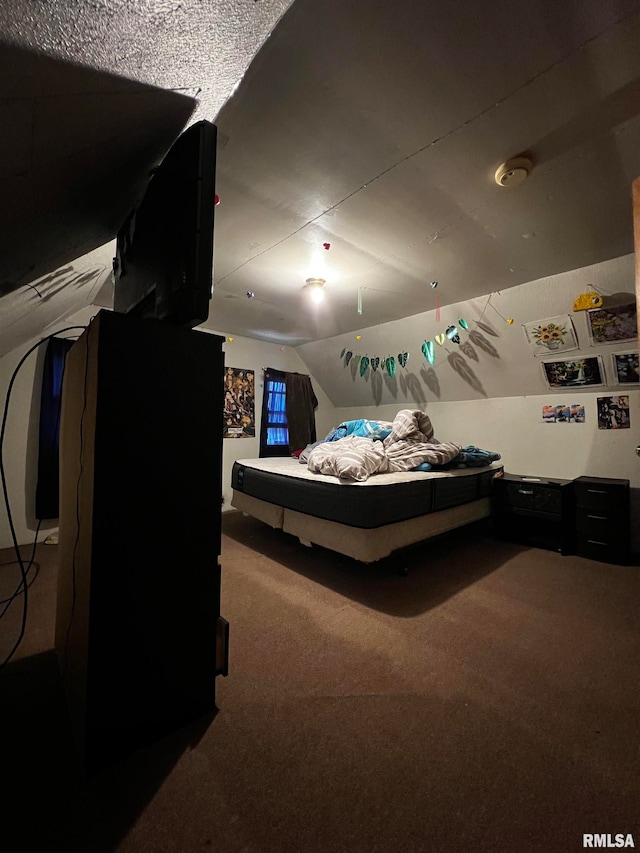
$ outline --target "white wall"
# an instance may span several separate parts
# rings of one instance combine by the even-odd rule
[[[626,292],[635,298],[634,255],[626,256],[514,287],[504,291],[442,308],[440,320],[436,320],[434,291],[425,282],[425,305],[431,308],[423,313],[372,327],[366,327],[366,289],[364,293],[363,328],[356,332],[302,345],[295,348],[309,370],[328,392],[335,406],[344,407],[412,403],[421,408],[428,403],[545,394],[547,387],[540,363],[543,357],[551,360],[557,354],[547,352],[535,357],[524,333],[522,324],[563,315],[571,315],[580,348],[559,356],[602,355],[608,377],[608,390],[613,389],[610,360],[612,350],[625,351],[637,348],[637,341],[617,346],[591,346],[585,312],[572,312],[574,299],[593,285],[607,293]],[[361,378],[354,357],[347,367],[339,356],[343,349],[362,355],[384,357],[406,351],[410,356],[405,370],[399,366],[393,379],[379,370],[375,373],[370,369]],[[469,349],[470,334],[460,331],[464,348],[445,340],[443,347],[435,343],[436,362],[431,368],[420,351],[424,340],[432,340],[450,324],[456,324],[463,317],[477,337]],[[446,290],[446,282],[440,282],[439,289]],[[490,328],[490,332],[478,326],[478,322]],[[458,365],[452,364],[450,357],[456,357]],[[511,326],[505,321],[510,318],[514,320]]]
[[[442,441],[451,441],[463,446],[472,445],[500,453],[506,470],[512,473],[544,477],[572,479],[584,475],[631,479],[632,486],[640,488],[640,458],[635,453],[638,437],[638,429],[598,430],[596,398],[598,394],[572,391],[562,397],[562,402],[584,404],[586,423],[542,423],[542,406],[550,402],[554,404],[561,402],[560,398],[549,395],[429,404],[424,410],[429,414],[437,438]],[[392,420],[399,408],[396,404],[377,407],[348,407],[335,409],[336,419],[346,420],[358,417]],[[631,424],[640,425],[640,390],[630,395]]]
[[[223,464],[222,481],[223,511],[231,510],[231,472],[235,459],[255,458],[259,456],[259,440],[263,394],[263,368],[269,367],[280,370],[308,374],[309,370],[293,348],[259,340],[235,336],[231,342],[223,332],[212,332],[225,337],[223,348],[226,366],[255,371],[255,406],[256,434],[255,438],[223,439]],[[334,425],[335,420],[334,407],[324,390],[312,375],[311,379],[318,402],[316,413],[316,425],[318,437],[324,437]]]
[[[37,479],[38,439],[41,382],[46,346],[43,344],[26,359],[17,376],[13,386],[7,420],[3,451],[3,460],[12,515],[19,545],[33,542],[37,525],[35,514],[35,494]],[[64,327],[75,325],[86,325],[97,312],[97,308],[89,307],[43,330],[42,335],[15,349],[0,359],[0,400],[4,406],[7,390],[14,370],[27,351],[38,341]],[[0,510],[0,548],[12,547],[13,542],[3,500]],[[43,522],[38,538],[41,542],[57,524],[56,520]],[[63,335],[70,337],[80,334],[82,329]]]
[[[34,514],[37,477],[38,431],[42,374],[45,345],[29,355],[20,371],[13,386],[4,444],[3,456],[13,519],[19,544],[25,544],[33,542],[37,524]],[[227,366],[254,370],[256,383],[256,438],[242,439],[225,439],[223,443],[223,461],[222,492],[224,499],[223,509],[231,509],[231,469],[236,458],[250,458],[259,456],[259,435],[263,389],[262,368],[269,367],[293,372],[308,373],[307,368],[294,350],[290,347],[234,336],[233,341],[225,340],[223,347]],[[318,436],[324,436],[335,423],[334,407],[317,381],[312,377],[313,386],[319,402],[316,414]],[[0,359],[0,400],[4,401],[13,370],[23,356],[40,337],[12,351]],[[100,309],[90,306],[43,331],[41,338],[63,327],[76,324],[85,325]],[[3,506],[0,512],[0,548],[12,547],[9,523]],[[57,525],[57,521],[43,523],[38,537],[41,542]]]

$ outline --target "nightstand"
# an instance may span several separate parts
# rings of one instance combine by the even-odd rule
[[[630,481],[626,479],[618,479],[583,476],[574,480],[576,543],[576,553],[584,557],[609,563],[624,564],[628,562],[629,556],[630,528]]]
[[[499,538],[524,544],[558,551],[564,554],[570,553],[573,547],[573,497],[572,480],[530,477],[525,475],[505,474],[492,480],[492,516],[495,535]]]

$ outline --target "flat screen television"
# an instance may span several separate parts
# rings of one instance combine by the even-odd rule
[[[217,129],[209,121],[199,121],[179,136],[151,177],[141,202],[128,216],[117,235],[114,263],[114,310],[144,318],[156,318],[180,327],[191,328],[207,320],[212,292]]]

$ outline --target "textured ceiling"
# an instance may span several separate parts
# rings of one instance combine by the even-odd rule
[[[438,3],[433,0],[407,0],[403,3],[297,0],[274,27],[287,3],[171,3],[71,4],[34,19],[32,3],[20,0],[1,23],[6,49],[20,49],[27,71],[17,77],[17,96],[3,102],[3,110],[25,108],[24,133],[10,139],[3,161],[16,163],[2,190],[21,215],[3,220],[1,327],[28,247],[33,270],[51,273],[54,248],[65,265],[79,248],[92,249],[120,217],[129,195],[145,180],[148,164],[181,124],[200,118],[216,119],[219,133],[214,292],[208,324],[213,329],[296,345],[430,310],[437,295],[444,305],[632,252],[630,184],[640,173],[640,4],[634,0],[554,2],[550,0]],[[75,94],[39,121],[50,133],[28,162],[36,175],[49,146],[62,146],[54,167],[60,178],[43,205],[33,183],[26,202],[20,197],[19,165],[28,148],[29,98],[45,110],[40,69],[28,76],[34,48],[67,72],[93,104],[86,117]],[[498,188],[492,176],[500,162],[527,151],[535,163],[530,179],[515,189]],[[317,253],[325,266],[325,302],[312,309],[302,285],[318,268]],[[65,225],[50,215],[36,241],[28,241],[28,231],[54,210],[69,210]],[[108,304],[108,283],[95,298],[95,280],[76,292]],[[115,127],[119,143],[87,156]],[[77,174],[76,190],[56,207],[71,174]],[[73,263],[76,274],[84,275],[85,259]]]
[[[150,171],[187,123],[203,118],[213,120],[291,0],[181,0],[177,2],[54,2],[33,4],[32,0],[15,0],[0,6],[0,191],[3,202],[0,212],[0,355],[32,336],[53,320],[83,306],[96,295],[96,283],[110,265],[113,238],[126,213],[143,192]]]

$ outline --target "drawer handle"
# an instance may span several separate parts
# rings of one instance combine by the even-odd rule
[[[595,515],[588,514],[587,517],[591,519],[603,520],[607,520],[607,517],[603,516]]]
[[[586,541],[590,544],[594,544],[603,546],[607,546],[609,543],[596,540],[589,539]]]
[[[533,495],[534,493],[534,491],[532,490],[518,489],[518,491],[520,494],[527,495]]]
[[[603,494],[608,494],[607,490],[593,489],[589,489],[588,487],[587,491],[588,493]]]

